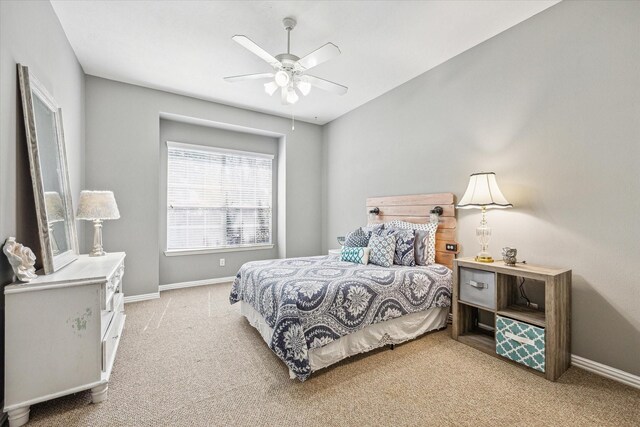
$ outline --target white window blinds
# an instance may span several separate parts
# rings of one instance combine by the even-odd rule
[[[219,249],[271,244],[272,238],[272,171],[273,155],[245,152],[171,142],[167,142],[168,152],[167,197],[167,250]]]

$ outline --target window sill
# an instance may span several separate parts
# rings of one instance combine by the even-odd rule
[[[198,255],[210,254],[215,253],[236,252],[258,250],[264,250],[271,249],[275,246],[272,244],[267,244],[265,245],[257,245],[243,246],[220,248],[187,249],[169,250],[164,250],[164,255],[170,257],[175,256]]]

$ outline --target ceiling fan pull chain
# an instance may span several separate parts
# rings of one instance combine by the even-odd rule
[[[294,131],[295,131],[295,123],[294,112],[294,108],[292,104],[292,125],[291,130]]]

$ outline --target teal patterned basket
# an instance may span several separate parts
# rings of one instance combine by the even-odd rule
[[[496,352],[500,355],[519,363],[528,366],[541,372],[545,372],[545,330],[542,328],[501,316],[497,316],[496,327]]]

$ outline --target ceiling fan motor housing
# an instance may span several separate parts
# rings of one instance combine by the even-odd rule
[[[275,56],[276,59],[281,62],[283,70],[292,71],[294,70],[296,62],[300,59],[298,56],[291,54],[285,53],[283,53]]]

